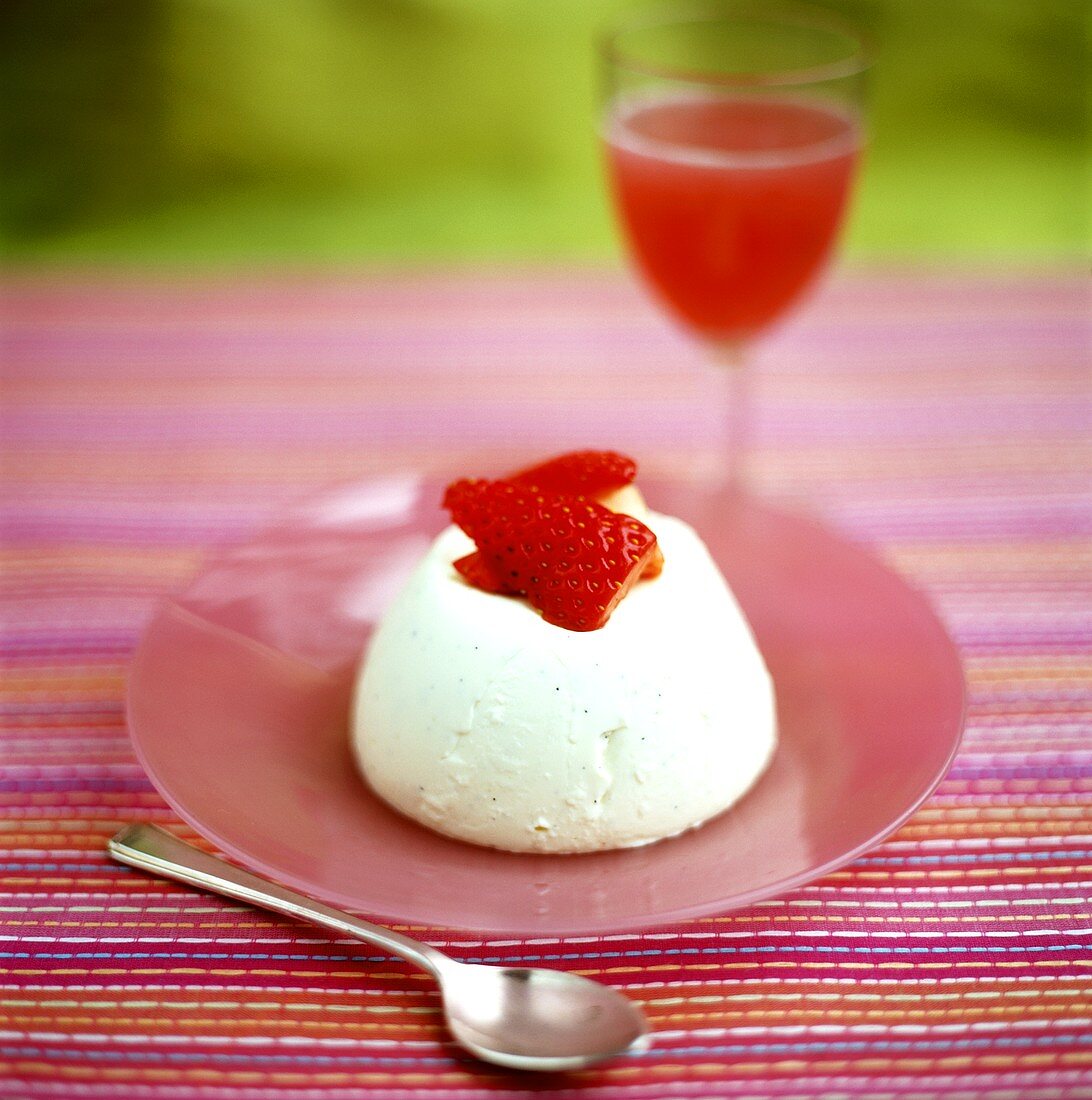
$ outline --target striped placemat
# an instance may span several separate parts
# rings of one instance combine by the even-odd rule
[[[462,958],[553,964],[617,984],[644,1005],[658,1032],[650,1052],[559,1079],[535,1080],[473,1063],[446,1040],[430,980],[368,949],[129,871],[103,858],[104,839],[135,817],[180,827],[137,765],[127,739],[122,698],[127,662],[158,597],[184,584],[209,545],[245,534],[293,498],[332,481],[409,468],[448,475],[484,452],[501,464],[573,445],[608,445],[633,452],[651,472],[703,476],[718,451],[717,379],[626,278],[610,272],[521,270],[196,278],[18,276],[6,280],[1,349],[3,720],[0,756],[0,1097],[142,1098],[557,1097],[1071,1097],[1092,1095],[1092,768],[1092,396],[1086,287],[1079,273],[854,272],[834,279],[802,314],[758,349],[749,473],[756,488],[864,540],[931,595],[962,649],[971,691],[964,749],[939,791],[894,838],[841,872],[748,910],[629,936],[487,941],[439,928],[413,930]]]

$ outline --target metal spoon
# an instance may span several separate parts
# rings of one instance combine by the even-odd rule
[[[107,843],[110,854],[122,863],[280,914],[311,922],[340,935],[353,937],[398,956],[432,974],[440,984],[445,1017],[452,1035],[467,1051],[488,1062],[523,1070],[558,1071],[582,1068],[598,1060],[632,1050],[647,1043],[648,1025],[640,1009],[621,993],[583,977],[561,971],[459,963],[430,946],[345,913],[216,858],[150,824],[134,824],[123,829]]]

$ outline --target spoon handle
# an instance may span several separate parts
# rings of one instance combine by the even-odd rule
[[[110,855],[127,865],[284,915],[312,923],[338,934],[355,938],[400,957],[439,977],[440,968],[450,960],[432,947],[338,910],[238,867],[207,853],[151,824],[140,823],[125,827],[106,844]]]

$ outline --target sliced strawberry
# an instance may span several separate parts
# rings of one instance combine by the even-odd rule
[[[649,510],[642,494],[636,484],[628,484],[621,487],[596,495],[597,501],[611,511],[624,514],[644,522],[648,520]],[[662,571],[664,560],[662,552],[657,545],[656,550],[646,566],[642,576],[651,579],[659,575]]]
[[[509,476],[507,480],[549,491],[594,497],[620,488],[633,482],[636,475],[637,465],[633,459],[615,452],[590,450],[563,454]]]
[[[481,503],[489,492],[491,486],[500,483],[478,478],[462,478],[448,485],[442,499],[441,506],[450,513],[454,523],[469,534],[466,524],[481,512]]]
[[[469,584],[491,594],[515,594],[515,590],[506,585],[503,580],[495,575],[479,551],[474,551],[453,562],[453,566],[464,578]]]
[[[625,456],[612,452],[585,451],[567,454],[530,468],[505,480],[525,479],[529,481],[539,477],[539,471],[546,471],[546,479],[586,485],[605,484],[613,477],[632,476],[636,469],[636,463]],[[638,487],[632,481],[597,491],[591,496],[610,511],[624,514],[644,522],[648,519],[649,510]],[[480,554],[475,552],[455,562],[454,566],[469,583],[485,591],[498,594],[513,594],[514,590],[506,584],[504,578],[495,576]],[[658,545],[643,570],[642,578],[652,579],[660,575],[665,560]]]
[[[517,589],[510,588],[503,577],[496,576],[480,551],[475,551],[453,562],[453,567],[473,586],[492,594],[519,594]],[[646,563],[641,574],[642,579],[653,579],[662,573],[664,562],[663,554],[658,545]]]
[[[656,536],[639,520],[613,512],[592,501],[562,494],[549,493],[510,482],[464,480],[450,485],[443,499],[455,522],[475,541],[492,582],[505,584],[512,592],[526,596],[548,622],[578,632],[601,627],[656,553]]]

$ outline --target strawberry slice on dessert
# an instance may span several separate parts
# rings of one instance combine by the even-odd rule
[[[639,519],[611,511],[588,498],[547,491],[506,480],[496,481],[465,479],[450,485],[443,500],[455,523],[475,541],[481,561],[487,568],[486,583],[494,586],[501,578],[508,592],[525,596],[547,622],[576,632],[601,628],[658,551],[655,535]],[[470,555],[455,565],[473,584],[481,565],[467,562]]]
[[[636,477],[637,465],[633,459],[612,451],[593,451],[589,450],[564,454],[508,476],[508,480],[547,491],[594,497],[610,493],[632,483]]]
[[[453,566],[469,584],[491,594],[506,595],[519,595],[518,590],[508,585],[502,577],[496,575],[480,551],[476,550],[453,562]]]
[[[623,514],[642,521],[648,517],[648,508],[640,491],[634,483],[638,466],[633,459],[616,452],[586,450],[563,454],[510,475],[503,480],[544,491],[592,499],[612,512]],[[479,552],[474,552],[455,562],[454,567],[469,583],[485,591],[496,594],[521,594],[509,584],[506,577],[495,574]],[[659,575],[663,567],[663,555],[657,546],[645,565],[641,576],[651,579]]]

